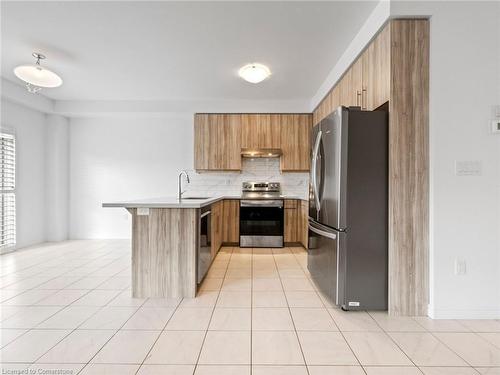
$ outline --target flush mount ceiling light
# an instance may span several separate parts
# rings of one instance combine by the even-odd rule
[[[269,77],[271,73],[270,69],[266,66],[262,64],[258,63],[252,63],[246,65],[239,69],[238,75],[248,82],[253,83],[258,83],[264,80]]]
[[[41,66],[39,61],[47,58],[42,54],[35,52],[31,55],[37,59],[35,64],[23,65],[19,66],[14,69],[14,74],[20,79],[26,83],[27,90],[32,93],[37,93],[43,88],[52,88],[59,87],[63,81],[57,74],[48,69]]]

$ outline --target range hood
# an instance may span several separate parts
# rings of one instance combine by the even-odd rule
[[[280,157],[282,154],[282,150],[280,149],[263,148],[255,149],[246,148],[242,148],[241,151],[241,156],[247,158],[267,158]]]

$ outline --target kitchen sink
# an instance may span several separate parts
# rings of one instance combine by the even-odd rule
[[[210,197],[185,197],[181,198],[181,200],[204,200],[212,198]]]

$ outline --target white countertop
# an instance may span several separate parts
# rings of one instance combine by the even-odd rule
[[[151,208],[200,208],[224,199],[242,199],[240,195],[236,196],[227,195],[223,196],[219,196],[202,199],[195,199],[184,196],[180,202],[176,197],[166,197],[150,198],[119,202],[108,202],[101,205],[105,207],[140,208],[138,207]],[[289,195],[283,195],[278,199],[291,199],[304,200],[301,197]]]

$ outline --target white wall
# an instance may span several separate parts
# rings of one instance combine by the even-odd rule
[[[2,99],[1,126],[14,130],[16,137],[16,190],[17,244],[18,248],[45,241],[45,136],[46,126],[44,114],[10,102]]]
[[[71,119],[70,126],[70,237],[75,239],[88,238],[130,238],[130,215],[124,209],[102,208],[102,203],[148,197],[176,196],[177,176],[181,169],[190,169],[193,165],[193,116],[189,114],[167,114],[163,116],[89,118]]]
[[[187,169],[191,177],[191,183],[182,185],[187,188],[186,196],[240,195],[242,180],[270,180],[282,182],[284,194],[305,197],[308,184],[308,175],[304,173],[293,173],[281,174],[279,170],[279,159],[244,159],[242,173],[230,172],[214,172],[198,174],[193,171],[193,114],[166,114],[162,116],[105,117],[72,119],[70,129],[70,238],[78,239],[89,238],[129,238],[131,231],[130,215],[124,208],[102,208],[102,203],[144,198],[177,195],[177,177],[180,170]]]
[[[500,2],[391,2],[391,16],[431,15],[430,82],[430,145],[431,287],[430,315],[437,318],[500,318],[500,243],[499,239],[500,217],[500,134],[490,134],[489,122],[492,118],[492,106],[500,104],[500,31]],[[456,177],[453,164],[457,161],[477,160],[482,162],[482,176]],[[465,276],[454,275],[454,259],[466,260],[467,270]]]
[[[69,122],[67,118],[57,115],[50,114],[46,116],[46,133],[45,137],[46,147],[45,160],[46,166],[45,180],[46,230],[46,241],[60,241],[68,238],[69,221],[69,126]]]
[[[16,136],[16,183],[17,249],[49,240],[61,240],[67,238],[67,217],[61,218],[61,213],[66,212],[68,207],[65,195],[68,189],[67,180],[65,185],[63,179],[55,186],[56,177],[65,174],[66,170],[62,164],[57,174],[55,170],[56,165],[64,162],[68,156],[66,147],[68,140],[64,137],[67,130],[67,120],[61,116],[55,115],[48,117],[43,113],[2,98],[1,103],[1,126],[14,131]],[[57,127],[57,136],[53,138],[53,134]],[[47,197],[57,196],[49,201]],[[53,154],[54,150],[59,150],[58,154]]]

